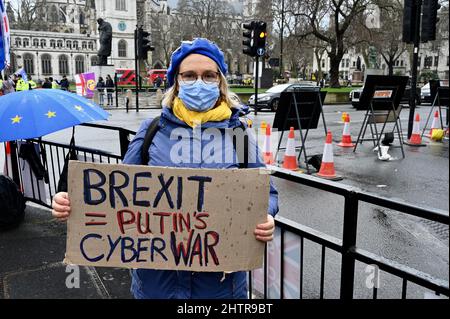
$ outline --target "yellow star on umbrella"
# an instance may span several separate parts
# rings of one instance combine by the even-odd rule
[[[13,118],[11,118],[12,122],[12,124],[20,124],[20,122],[22,119],[23,118],[18,115],[17,115]]]
[[[49,119],[55,117],[56,117],[56,112],[50,111],[49,111],[45,114]]]
[[[83,111],[83,108],[81,106],[77,105],[76,104],[75,109],[77,109],[79,111]]]

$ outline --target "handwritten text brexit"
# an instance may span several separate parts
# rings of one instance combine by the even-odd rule
[[[212,262],[216,266],[221,263],[215,249],[219,243],[220,237],[218,232],[208,229],[209,212],[204,211],[205,183],[212,183],[212,178],[207,176],[190,176],[186,177],[174,176],[165,177],[163,173],[154,178],[150,172],[138,172],[130,176],[126,171],[116,170],[107,175],[96,169],[84,169],[83,174],[83,196],[85,205],[96,206],[105,203],[115,211],[115,217],[120,235],[103,234],[88,232],[80,241],[80,252],[88,262],[110,261],[113,256],[120,256],[121,263],[142,263],[167,261],[171,258],[177,267],[180,263],[188,267],[194,264],[205,268]],[[195,207],[188,211],[183,208],[183,184],[191,189],[196,188],[197,199]],[[98,227],[107,225],[105,212],[85,212],[85,216],[91,219],[84,224],[88,227]],[[99,251],[93,252],[88,249],[89,244],[98,247],[107,240],[107,247],[104,252]],[[150,187],[144,186],[146,181],[158,189],[152,201],[150,201]],[[144,208],[143,212],[126,209],[131,206]],[[166,209],[158,209],[164,201]]]

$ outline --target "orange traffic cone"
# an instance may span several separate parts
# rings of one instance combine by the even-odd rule
[[[264,144],[263,159],[265,164],[271,165],[274,163],[274,159],[273,154],[271,150],[271,128],[270,124],[266,124],[266,131]]]
[[[434,116],[431,127],[429,134],[425,136],[432,138],[431,137],[433,134],[433,130],[440,128],[438,127],[439,115],[439,111],[436,111],[434,115]]]
[[[295,140],[294,127],[290,127],[290,131],[288,137],[285,155],[284,154],[284,159],[282,167],[286,169],[292,170],[296,170],[298,169],[298,165],[296,153],[295,148]]]
[[[350,116],[351,115],[347,114],[344,121],[344,127],[342,136],[342,140],[338,145],[338,146],[345,147],[354,147],[355,144],[352,143],[352,141],[350,133]]]
[[[413,128],[412,134],[410,138],[405,144],[412,146],[426,146],[426,145],[422,143],[422,141],[420,129],[420,116],[417,112],[414,123]]]
[[[321,166],[319,172],[316,174],[320,177],[327,179],[335,180],[342,179],[341,177],[337,176],[335,171],[334,162],[332,142],[332,136],[331,131],[328,131],[324,148],[324,152],[323,154]]]

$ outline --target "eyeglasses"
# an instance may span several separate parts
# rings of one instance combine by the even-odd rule
[[[189,71],[185,72],[179,73],[182,83],[188,85],[193,85],[197,80],[200,77],[205,84],[214,84],[219,82],[219,77],[220,73],[219,72],[209,71],[204,72],[202,75],[197,75],[197,73],[193,71]]]

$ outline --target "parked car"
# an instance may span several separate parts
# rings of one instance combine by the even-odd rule
[[[360,96],[364,88],[365,87],[362,87],[357,89],[353,90],[349,93],[349,100],[350,100],[353,107],[357,109],[357,110],[362,109],[359,102]],[[410,96],[411,88],[409,82],[405,89],[404,93],[401,99],[401,103],[409,105]],[[421,94],[421,89],[417,87],[416,92],[416,105],[420,105],[422,103]]]
[[[288,92],[295,89],[299,88],[310,87],[308,88],[315,87],[315,85],[308,83],[296,83],[294,84],[290,83],[284,84],[276,85],[269,89],[264,93],[258,94],[258,110],[265,109],[269,109],[272,111],[276,111],[278,108],[281,92]],[[255,109],[255,96],[253,95],[248,99],[248,104],[251,108]]]
[[[431,95],[431,91],[430,82],[426,83],[421,89],[420,94],[421,99],[423,103],[433,103]],[[449,86],[448,80],[440,80],[440,86]]]
[[[431,91],[430,84],[428,81],[428,83],[424,85],[421,89],[421,100],[425,103],[432,103],[431,98]]]

